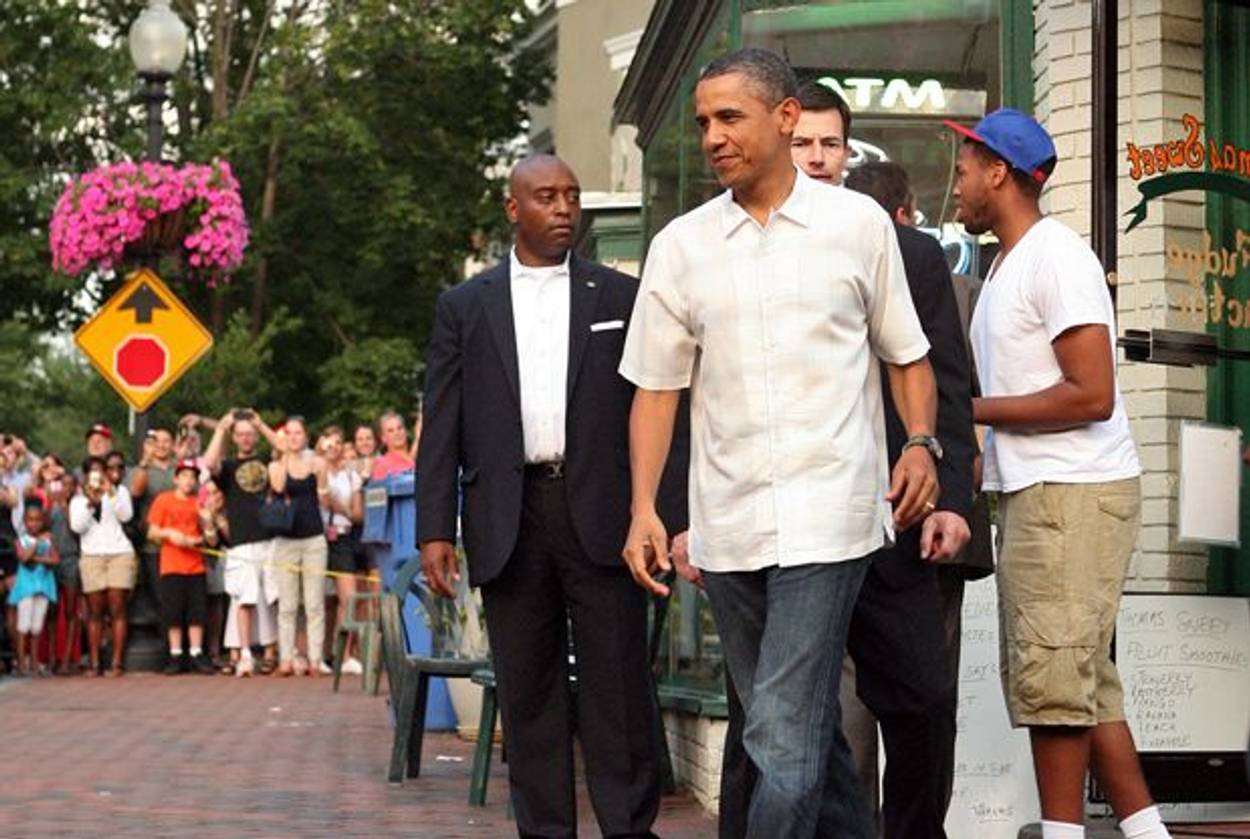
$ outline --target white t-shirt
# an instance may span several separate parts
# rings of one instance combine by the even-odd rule
[[[1044,218],[1035,224],[999,263],[984,284],[971,325],[971,338],[982,394],[987,397],[1019,396],[1038,392],[1059,383],[1064,378],[1051,344],[1060,334],[1076,326],[1098,324],[1107,325],[1113,358],[1115,351],[1114,309],[1098,258],[1078,235],[1054,219]],[[1111,418],[1064,431],[1046,432],[991,429],[984,450],[983,489],[1011,493],[1041,482],[1092,483],[1137,477],[1141,471],[1118,384]]]
[[[362,480],[358,472],[346,465],[341,470],[328,472],[327,483],[327,489],[330,497],[337,504],[350,509],[352,496],[362,488]],[[347,533],[351,531],[353,525],[350,518],[338,512],[331,513],[323,508],[323,519],[326,524],[332,524],[341,533]]]

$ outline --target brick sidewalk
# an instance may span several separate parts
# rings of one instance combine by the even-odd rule
[[[497,752],[485,809],[466,806],[472,746],[447,733],[427,735],[422,778],[394,787],[384,781],[392,736],[384,698],[362,694],[355,679],[339,695],[331,694],[329,680],[184,676],[173,678],[138,673],[118,680],[70,678],[30,680],[0,679],[0,751],[5,769],[0,785],[0,836],[310,836],[503,837],[517,835],[503,807],[506,783]],[[715,822],[688,796],[666,798],[656,832],[671,839],[715,836]],[[598,836],[584,788],[579,796],[582,836]]]

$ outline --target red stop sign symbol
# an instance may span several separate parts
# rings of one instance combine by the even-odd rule
[[[118,347],[115,353],[114,368],[119,379],[129,387],[139,389],[150,388],[164,378],[168,370],[169,354],[163,344],[153,336],[138,335],[127,338]]]

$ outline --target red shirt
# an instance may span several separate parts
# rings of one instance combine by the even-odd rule
[[[153,501],[148,513],[148,523],[157,527],[172,529],[192,538],[202,536],[198,512],[198,505],[195,497],[181,498],[174,490],[160,493]],[[159,575],[194,575],[207,573],[203,557],[198,549],[178,546],[167,540],[161,542]]]
[[[416,464],[406,453],[389,451],[375,460],[370,477],[375,480],[383,479],[393,474],[414,469]]]

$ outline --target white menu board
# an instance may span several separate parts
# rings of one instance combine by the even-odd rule
[[[965,585],[953,796],[945,825],[948,836],[984,839],[1016,839],[1021,826],[1037,820],[1040,813],[1027,731],[1010,728],[999,675],[998,624],[995,575]]]

